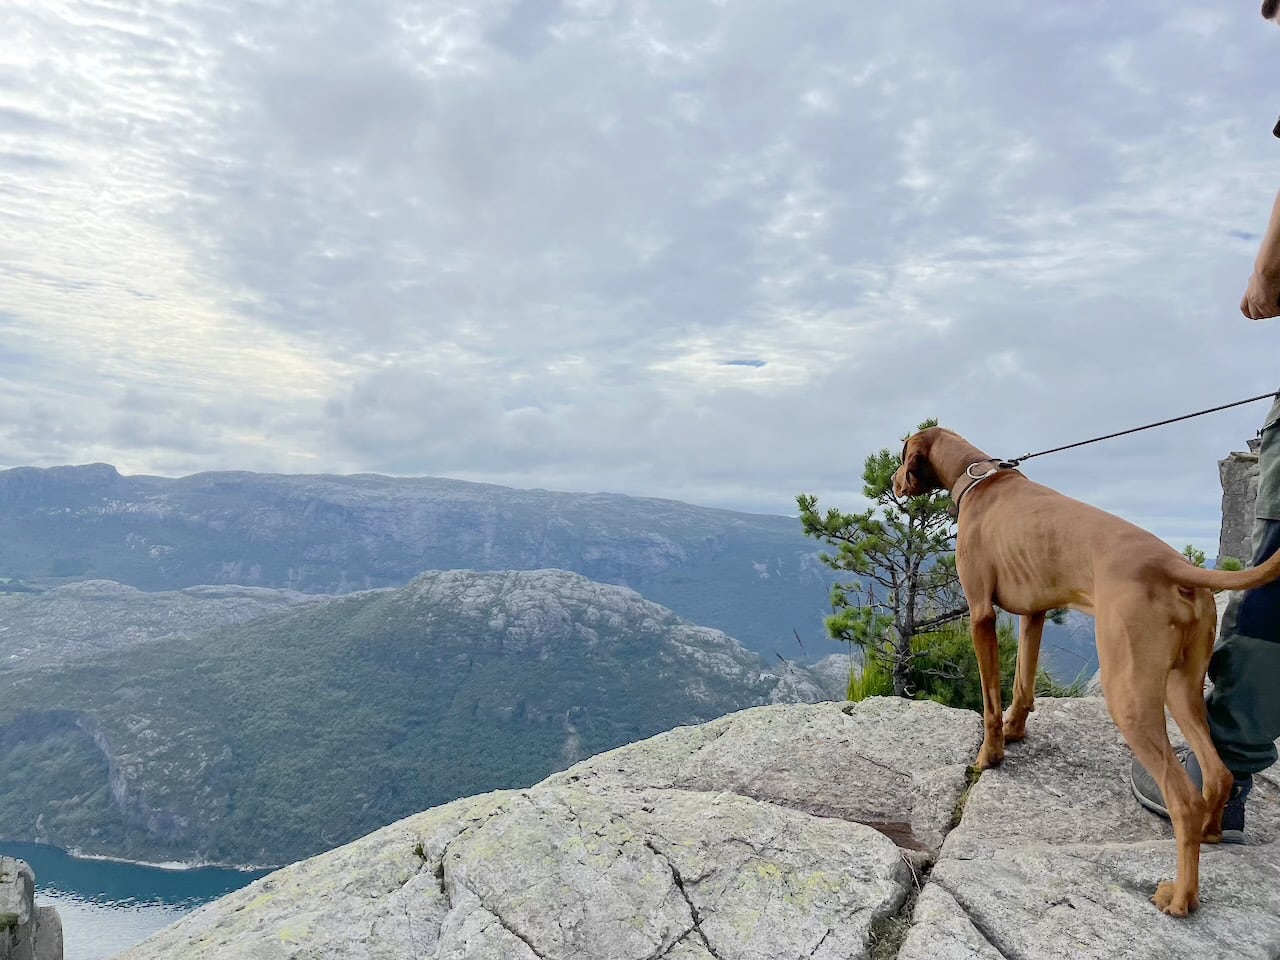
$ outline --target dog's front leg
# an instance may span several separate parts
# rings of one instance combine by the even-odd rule
[[[983,697],[984,738],[976,766],[981,770],[998,765],[1004,760],[1004,739],[1001,708],[1000,669],[995,610],[993,606],[976,607],[971,604],[970,611],[972,639],[980,672]]]
[[[1003,729],[1006,742],[1018,741],[1025,737],[1027,715],[1034,711],[1035,685],[1042,634],[1045,620],[1045,612],[1021,616],[1020,634],[1015,683],[1010,707],[1004,716]]]

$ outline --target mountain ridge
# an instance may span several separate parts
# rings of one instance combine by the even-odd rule
[[[403,587],[358,592],[308,603],[210,631],[135,643],[55,665],[0,671],[0,820],[13,837],[132,859],[254,864],[282,862],[329,847],[428,804],[494,788],[526,785],[588,754],[754,704],[821,699],[828,695],[813,675],[792,664],[769,665],[720,630],[692,624],[627,588],[600,584],[568,571],[430,571]]]
[[[330,594],[402,585],[425,569],[567,569],[601,582],[629,586],[694,622],[720,628],[759,653],[817,658],[840,649],[822,627],[833,575],[818,559],[819,545],[805,538],[794,518],[702,507],[677,501],[602,493],[561,493],[429,477],[407,478],[368,474],[262,474],[244,471],[206,472],[179,478],[123,475],[109,464],[46,468],[20,467],[0,472],[0,577],[44,585],[75,579],[110,579],[150,591],[229,583]]]

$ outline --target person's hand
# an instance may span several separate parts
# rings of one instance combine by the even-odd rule
[[[1250,279],[1240,305],[1241,312],[1246,317],[1253,320],[1261,320],[1280,316],[1280,277],[1273,275],[1268,277],[1255,270]]]

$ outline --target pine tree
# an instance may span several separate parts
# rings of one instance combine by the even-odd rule
[[[864,669],[877,669],[891,676],[894,695],[912,698],[917,692],[913,669],[925,654],[912,640],[968,615],[956,573],[954,554],[955,525],[949,511],[951,501],[947,491],[935,491],[919,497],[899,498],[894,494],[891,477],[901,462],[900,455],[884,448],[866,458],[862,474],[864,495],[873,505],[861,513],[845,513],[832,507],[820,514],[817,497],[803,493],[796,497],[804,532],[836,548],[836,553],[822,553],[823,563],[857,578],[833,585],[831,599],[834,614],[825,621],[831,637],[856,645],[863,653]],[[919,430],[938,425],[931,419],[921,424]]]

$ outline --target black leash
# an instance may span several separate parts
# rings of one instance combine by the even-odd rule
[[[999,466],[1012,468],[1029,459],[1086,445],[1174,423],[1269,398],[1275,398],[1280,393],[1273,391],[1245,399],[1149,424],[1038,452],[1026,454],[1018,458],[999,462]]]

